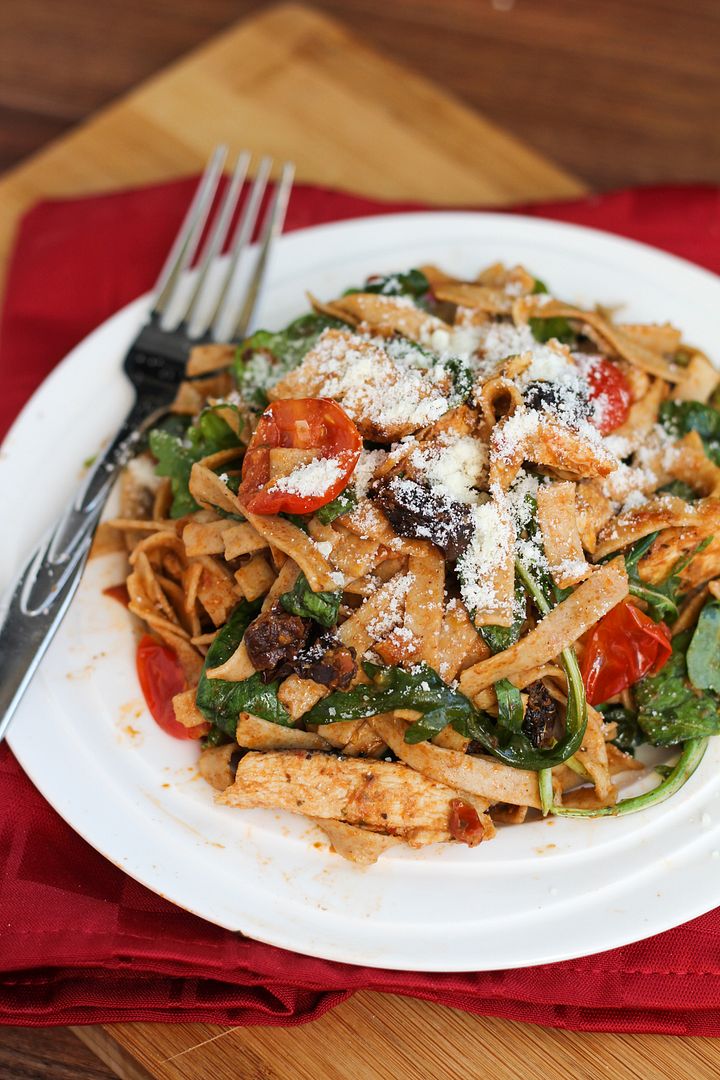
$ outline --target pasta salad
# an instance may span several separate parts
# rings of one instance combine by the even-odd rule
[[[195,347],[170,414],[121,478],[121,514],[110,526],[128,549],[127,604],[144,626],[137,653],[138,676],[151,713],[168,734],[199,741],[199,770],[227,807],[280,809],[304,815],[322,827],[338,854],[368,864],[394,844],[479,843],[493,838],[497,824],[519,824],[539,815],[604,816],[636,812],[675,793],[692,773],[720,722],[720,416],[716,394],[720,377],[707,357],[672,325],[623,323],[601,305],[587,311],[557,298],[527,269],[496,264],[465,282],[431,265],[369,280],[326,302],[311,297],[312,310],[279,332],[259,331],[240,345]],[[647,768],[634,752],[641,745],[668,748],[670,763]],[[643,795],[622,796],[639,774],[653,781]]]

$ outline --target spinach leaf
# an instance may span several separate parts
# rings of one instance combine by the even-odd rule
[[[535,278],[534,285],[532,290],[532,294],[543,294],[548,293],[547,287],[541,279]]]
[[[534,338],[541,343],[545,343],[554,338],[564,344],[573,344],[577,342],[578,336],[567,319],[559,317],[531,317],[528,322]]]
[[[654,676],[647,676],[638,682],[633,689],[638,710],[638,722],[649,742],[659,746],[669,746],[691,739],[720,733],[720,711],[717,697],[710,692],[695,689],[689,682],[686,655],[693,631],[689,630],[674,636],[672,655],[660,672]]]
[[[354,490],[349,486],[333,500],[323,506],[315,512],[315,517],[320,523],[325,525],[329,524],[337,518],[352,511],[357,505],[357,499]]]
[[[339,320],[315,313],[309,313],[293,321],[283,330],[276,332],[259,330],[239,345],[233,365],[234,376],[240,393],[249,406],[257,410],[263,410],[268,403],[267,388],[285,374],[299,365],[325,329],[346,327]]]
[[[180,438],[162,429],[153,429],[149,435],[149,447],[157,461],[155,472],[160,476],[170,478],[173,498],[170,510],[171,517],[178,518],[200,509],[189,491],[189,483],[192,466],[196,458],[193,453]]]
[[[674,480],[657,490],[659,494],[666,494],[681,498],[690,503],[696,501],[698,496],[694,489],[684,481],[678,480]]]
[[[431,288],[425,275],[419,269],[411,269],[404,272],[368,278],[364,286],[363,292],[394,296],[405,296],[418,299],[426,295]]]
[[[494,683],[498,704],[498,716],[497,720],[498,726],[510,732],[518,733],[522,731],[524,716],[522,699],[520,690],[506,678]]]
[[[416,665],[410,670],[394,667],[383,667],[365,662],[362,667],[371,682],[358,685],[347,691],[337,691],[316,704],[306,715],[305,720],[311,724],[323,724],[367,717],[401,708],[419,712],[422,716],[405,731],[405,742],[418,743],[431,738],[449,724],[464,737],[475,740],[488,752],[510,766],[537,770],[551,768],[564,760],[578,749],[584,729],[576,731],[574,725],[566,738],[549,749],[535,749],[525,734],[500,727],[491,716],[476,709],[466,696],[446,684],[434,670],[424,663]]]
[[[510,627],[491,625],[482,626],[478,628],[480,635],[491,650],[493,654],[503,651],[513,645],[519,640],[526,617],[526,594],[518,577],[515,586],[515,600],[514,609],[521,613],[515,616],[513,623]]]
[[[170,478],[173,498],[169,516],[176,518],[196,511],[200,508],[188,490],[192,465],[197,461],[221,450],[241,448],[243,444],[233,429],[221,414],[221,410],[229,408],[238,411],[234,406],[223,405],[204,409],[194,424],[186,429],[182,435],[176,434],[164,426],[153,429],[149,434],[149,448],[157,460],[156,471],[157,475]]]
[[[305,718],[308,723],[324,724],[370,716],[400,708],[416,710],[424,715],[406,731],[405,740],[410,743],[420,742],[432,737],[453,721],[469,720],[475,710],[468,698],[446,685],[437,673],[426,664],[418,664],[410,671],[397,667],[384,667],[365,662],[362,667],[371,681],[367,684],[360,684],[347,691],[338,691],[328,696],[313,707]]]
[[[196,695],[196,705],[208,720],[228,735],[234,738],[239,712],[246,711],[262,718],[284,726],[291,725],[291,718],[277,696],[278,682],[263,685],[259,672],[240,682],[207,678],[206,671],[225,663],[237,649],[248,626],[260,609],[260,602],[249,603],[243,600],[233,611],[225,626],[219,632],[207,652]]]
[[[720,411],[709,405],[694,401],[666,401],[661,406],[659,412],[659,420],[669,433],[679,437],[691,431],[697,431],[701,438],[707,455],[716,464],[720,464]]]
[[[698,689],[708,689],[720,694],[720,603],[714,601],[705,605],[701,612],[687,651],[687,667],[689,678],[694,687]]]
[[[329,628],[337,624],[340,601],[342,595],[341,591],[333,592],[313,592],[305,576],[302,572],[298,577],[292,590],[284,593],[279,598],[279,602],[286,611],[293,615],[312,619],[325,628]]]
[[[617,726],[617,735],[612,741],[621,751],[632,752],[635,747],[645,742],[645,737],[638,724],[636,713],[618,704],[596,706],[596,710],[600,712],[607,723],[615,722]]]
[[[474,383],[474,377],[472,371],[458,358],[452,357],[442,361],[442,365],[450,372],[453,380],[453,388],[450,398],[450,406],[456,407],[466,402],[472,391]]]

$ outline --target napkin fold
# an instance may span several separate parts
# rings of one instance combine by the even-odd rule
[[[313,1020],[360,988],[405,994],[474,1012],[569,1029],[720,1036],[720,909],[646,941],[580,960],[499,972],[446,974],[386,971],[319,960],[259,943],[214,926],[171,905],[123,874],[76,835],[43,799],[5,746],[0,747],[0,847],[4,867],[0,884],[0,1022],[31,1025],[99,1023],[125,1021],[201,1021],[222,1024],[293,1024]],[[25,401],[63,355],[89,331],[152,284],[187,205],[195,180],[181,181],[102,196],[40,203],[23,218],[10,264],[0,331],[0,433],[4,432]],[[653,244],[720,272],[720,187],[675,186],[628,190],[576,201],[513,208],[517,212],[592,226]],[[411,203],[390,204],[310,186],[299,186],[291,199],[287,229],[372,214],[425,209]]]

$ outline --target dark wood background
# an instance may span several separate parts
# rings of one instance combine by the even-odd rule
[[[315,6],[337,16],[381,50],[423,72],[527,142],[599,188],[669,180],[720,180],[720,2],[716,0],[314,0]],[[239,18],[268,5],[260,0],[0,0],[0,168],[7,167],[152,73]]]
[[[720,181],[720,0],[314,0],[315,6],[337,16],[374,46],[429,76],[493,120],[600,189],[628,184],[684,180]],[[0,0],[0,170],[8,167],[173,60],[243,16],[269,5],[259,0]],[[69,1032],[62,1029],[0,1028],[0,1080],[107,1080],[112,1074]]]

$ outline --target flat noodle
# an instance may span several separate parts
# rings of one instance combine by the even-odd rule
[[[720,525],[720,499],[710,498],[701,499],[696,504],[688,504],[683,499],[669,495],[662,495],[655,498],[649,499],[646,503],[615,518],[600,532],[593,556],[596,562],[609,554],[619,550],[654,532],[672,528],[700,528],[704,535]]]
[[[561,317],[577,320],[594,331],[617,355],[640,368],[669,382],[678,383],[682,382],[686,376],[685,370],[655,351],[638,342],[636,334],[628,334],[619,326],[614,324],[597,312],[584,311],[557,300],[544,297],[530,296],[516,300],[513,309],[513,317],[517,323],[527,322],[530,317],[548,318]]]
[[[445,578],[445,561],[440,551],[436,548],[429,556],[421,558],[411,556],[408,563],[408,572],[413,578],[413,584],[406,597],[403,626],[413,637],[416,643],[414,659],[436,666],[440,632],[443,616],[443,602]]]
[[[658,411],[666,393],[667,384],[662,379],[655,379],[648,390],[644,397],[634,403],[630,408],[626,421],[612,432],[613,439],[621,439],[625,441],[624,455],[641,446],[657,421]]]
[[[262,554],[256,554],[251,557],[249,561],[239,568],[234,575],[236,582],[247,600],[252,602],[267,592],[271,587],[276,577],[275,571],[269,564]]]
[[[321,750],[330,748],[328,742],[319,735],[291,727],[283,726],[263,719],[246,712],[240,712],[238,719],[236,733],[236,740],[239,746],[253,750],[275,750],[298,749]]]
[[[592,572],[592,567],[586,562],[576,522],[575,485],[570,482],[556,482],[539,488],[537,495],[538,524],[542,535],[545,555],[555,584],[564,589],[585,579]]]
[[[540,415],[518,408],[513,414],[497,423],[493,430],[490,445],[490,486],[497,484],[503,490],[507,490],[515,479],[524,461],[551,467],[578,479],[585,477],[606,476],[616,468],[617,460],[598,443],[592,442],[581,434],[547,414]]]
[[[537,774],[529,770],[512,768],[490,757],[464,754],[426,743],[409,744],[403,740],[407,724],[388,714],[371,718],[371,722],[378,734],[401,760],[425,776],[485,800],[486,808],[493,802],[509,802],[540,808]]]
[[[514,298],[506,293],[503,289],[476,283],[452,282],[439,284],[435,291],[435,295],[438,300],[452,303],[462,307],[498,315],[510,315],[513,308]]]
[[[677,400],[707,402],[720,383],[720,372],[701,351],[696,351],[692,357],[686,369],[686,378],[676,387],[672,396]]]
[[[192,347],[186,367],[186,374],[191,377],[207,374],[229,366],[233,361],[237,351],[236,346],[223,344],[205,344]]]
[[[337,584],[327,561],[310,538],[299,527],[284,519],[274,515],[257,515],[242,507],[241,512],[260,535],[273,546],[288,555],[304,574],[312,590],[318,592],[334,592],[337,588]]]
[[[514,674],[527,670],[530,665],[542,665],[553,659],[567,646],[571,645],[628,594],[628,583],[624,560],[620,557],[598,568],[590,578],[580,584],[570,597],[559,604],[516,644],[468,669],[460,675],[460,690],[471,698],[503,678],[512,678]]]
[[[720,467],[710,460],[705,452],[701,437],[696,431],[691,431],[676,443],[677,453],[673,454],[667,470],[671,478],[680,480],[686,483],[700,495],[720,497]]]
[[[404,298],[371,293],[360,292],[341,297],[331,303],[330,308],[333,314],[355,325],[362,324],[367,325],[371,332],[389,336],[396,333],[415,341],[421,341],[436,330],[450,330],[448,324],[437,318],[408,303]]]
[[[245,555],[252,554],[268,548],[268,540],[258,532],[256,528],[248,522],[238,524],[228,523],[230,527],[223,532],[223,552],[226,559],[230,561]]]
[[[231,490],[209,466],[198,461],[192,465],[189,486],[189,491],[198,504],[209,509],[217,508],[232,514],[242,514],[241,508],[237,497]],[[237,457],[236,450],[231,456]],[[232,457],[226,459],[232,460]]]
[[[201,523],[189,521],[183,530],[182,537],[185,548],[186,555],[190,556],[220,554],[224,553],[225,549],[224,533],[232,528],[233,522],[227,519],[222,519],[214,522]]]
[[[490,650],[474,626],[464,605],[458,601],[452,601],[447,605],[440,629],[437,650],[437,672],[447,682],[451,682],[464,667],[474,664],[490,655]]]

